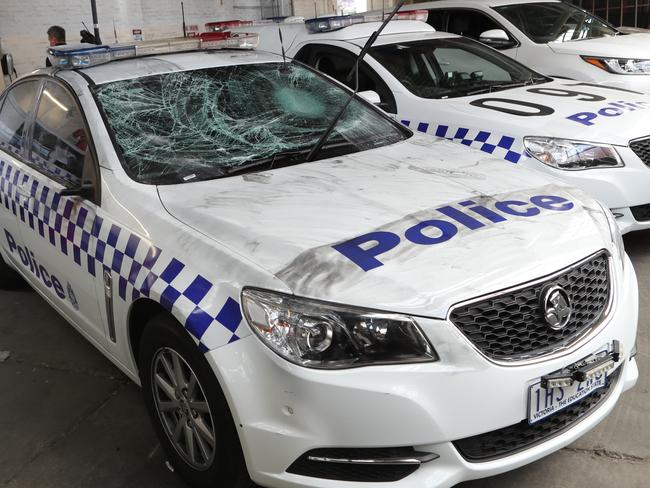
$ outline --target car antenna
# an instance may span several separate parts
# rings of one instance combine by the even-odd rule
[[[355,89],[319,139],[306,157],[305,161],[310,162],[322,148],[325,143],[338,122],[358,92],[359,88],[359,77],[358,75],[360,62],[367,53],[385,27],[390,22],[397,12],[404,5],[404,0],[399,0],[394,7],[390,14],[383,21],[379,28],[371,35],[359,54],[351,71],[348,77],[348,81],[352,75],[356,75],[355,85]]]
[[[283,60],[283,70],[286,70],[287,65],[286,64],[286,54],[285,49],[283,43],[283,38],[280,23],[278,23],[278,29],[279,37],[281,45],[281,49]]]

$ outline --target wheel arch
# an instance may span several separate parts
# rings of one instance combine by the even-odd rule
[[[149,320],[154,316],[160,313],[164,313],[173,317],[173,314],[169,312],[158,302],[149,298],[140,298],[132,303],[129,309],[127,320],[127,327],[129,347],[136,371],[139,371],[139,358],[140,344],[144,331]],[[179,321],[179,327],[182,327]]]

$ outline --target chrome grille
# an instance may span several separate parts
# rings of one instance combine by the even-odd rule
[[[650,137],[636,140],[630,142],[630,147],[635,154],[648,166],[650,166]]]
[[[608,253],[601,252],[547,279],[513,290],[503,292],[475,302],[461,305],[453,309],[449,318],[469,340],[486,356],[495,360],[512,361],[528,359],[547,354],[576,340],[597,325],[603,317],[608,307],[610,299],[610,277]],[[553,285],[559,285],[566,290],[571,300],[573,311],[569,323],[560,330],[551,329],[545,321],[540,298],[542,291]]]

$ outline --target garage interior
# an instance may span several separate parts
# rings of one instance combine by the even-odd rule
[[[0,291],[0,486],[11,488],[182,488],[186,486],[169,465],[144,409],[139,388],[67,324],[40,296],[27,286],[14,291]],[[541,460],[496,477],[462,483],[460,488],[597,488],[601,487],[642,488],[650,486],[650,321],[650,230],[633,232],[624,236],[625,246],[636,270],[640,292],[639,329],[637,345],[640,376],[636,387],[622,397],[615,409],[600,425],[573,444]],[[289,16],[312,18],[357,10],[390,9],[393,3],[384,0],[256,0],[97,0],[97,15],[102,42],[108,44],[198,35],[206,23],[231,19],[255,20]],[[16,78],[44,66],[48,27],[54,23],[66,29],[69,43],[75,43],[82,29],[94,32],[90,0],[2,0],[0,7],[0,57],[10,53],[12,61],[0,80],[0,93]],[[575,4],[617,26],[650,29],[650,0],[570,0]],[[47,415],[43,415],[42,405],[47,405]]]

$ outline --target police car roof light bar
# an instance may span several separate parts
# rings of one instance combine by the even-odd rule
[[[234,28],[253,25],[253,21],[231,20],[226,21],[209,22],[204,25],[206,32],[220,32],[225,31],[231,28]]]
[[[107,62],[111,60],[110,48],[106,45],[97,45],[85,43],[59,46],[47,48],[47,53],[53,67],[66,68],[80,68],[87,67]]]
[[[342,29],[343,28],[352,25],[365,22],[365,17],[361,15],[347,15],[343,16],[338,16],[324,17],[306,20],[305,24],[309,33],[316,33],[329,32]]]
[[[229,20],[225,21],[209,22],[204,25],[206,32],[215,32],[226,31],[229,29],[240,27],[259,26],[264,26],[278,24],[289,24],[304,23],[305,21],[304,17],[294,16],[287,17],[278,17],[267,19],[254,21],[246,20]]]
[[[387,14],[380,13],[376,14],[365,14],[337,16],[322,17],[306,20],[305,24],[310,34],[336,31],[351,25],[370,22],[382,22],[387,16]],[[400,12],[396,13],[392,20],[413,20],[426,22],[428,18],[428,10],[412,10],[414,11]]]
[[[255,49],[259,41],[259,35],[254,33],[211,32],[202,34],[196,38],[177,38],[116,45],[103,45],[81,44],[50,47],[47,51],[52,66],[65,69],[85,68],[121,59],[131,58],[150,55],[203,50],[228,49]]]

